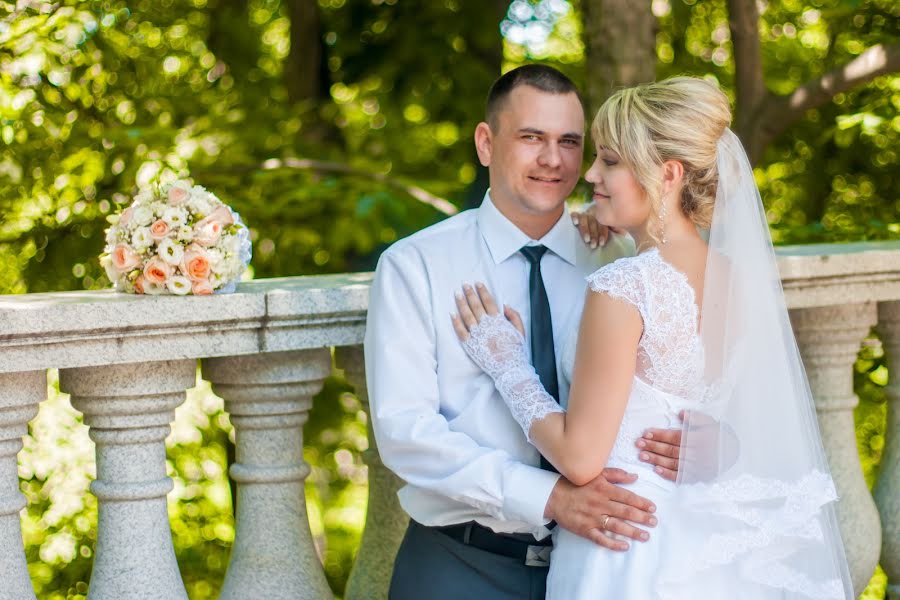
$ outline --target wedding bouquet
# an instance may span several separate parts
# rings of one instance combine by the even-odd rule
[[[140,191],[130,206],[120,213],[109,217],[112,226],[106,231],[106,247],[100,258],[101,264],[118,291],[141,294],[203,295],[232,292],[249,263],[251,255],[249,232],[237,213],[204,188],[182,180]]]

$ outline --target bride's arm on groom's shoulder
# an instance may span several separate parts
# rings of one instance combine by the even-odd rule
[[[371,289],[365,343],[365,357],[371,418],[380,455],[384,464],[409,484],[472,506],[496,518],[541,526],[547,522],[544,512],[547,501],[558,479],[557,474],[523,464],[513,459],[507,451],[482,445],[466,433],[452,430],[441,410],[441,398],[449,392],[439,390],[437,368],[438,338],[424,258],[416,247],[405,245],[387,250],[380,259]]]

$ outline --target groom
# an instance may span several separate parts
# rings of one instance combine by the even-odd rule
[[[396,559],[390,594],[391,600],[447,599],[544,599],[552,526],[561,526],[612,550],[627,551],[626,538],[641,540],[646,528],[656,524],[652,503],[615,484],[632,483],[636,477],[612,468],[587,485],[578,488],[544,465],[536,449],[528,443],[488,377],[466,355],[452,328],[453,301],[463,282],[483,281],[499,300],[519,311],[529,332],[533,361],[546,386],[565,405],[569,391],[559,384],[560,358],[566,336],[577,328],[584,299],[584,277],[603,264],[634,251],[623,238],[614,237],[601,249],[591,250],[571,222],[564,203],[580,177],[586,120],[575,84],[555,69],[540,65],[526,65],[501,76],[490,89],[485,120],[476,127],[475,142],[480,161],[490,169],[490,188],[480,208],[462,213],[399,241],[381,255],[371,293],[365,343],[366,369],[373,424],[382,461],[406,482],[398,496],[411,521]],[[678,432],[654,432],[654,440],[644,439],[634,451],[670,479],[674,477]]]

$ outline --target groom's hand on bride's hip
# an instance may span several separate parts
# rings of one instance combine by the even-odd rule
[[[596,478],[584,486],[576,486],[564,478],[560,478],[553,490],[547,504],[544,517],[554,520],[563,528],[611,550],[620,551],[628,550],[629,543],[610,535],[614,533],[641,542],[649,540],[649,532],[634,525],[643,525],[651,529],[658,523],[653,513],[657,509],[652,502],[616,484],[633,483],[637,477],[620,469],[607,468]]]

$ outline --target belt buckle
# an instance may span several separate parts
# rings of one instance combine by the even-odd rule
[[[527,549],[526,556],[525,565],[535,567],[549,567],[550,563],[550,557],[552,546],[541,546],[529,545]]]

